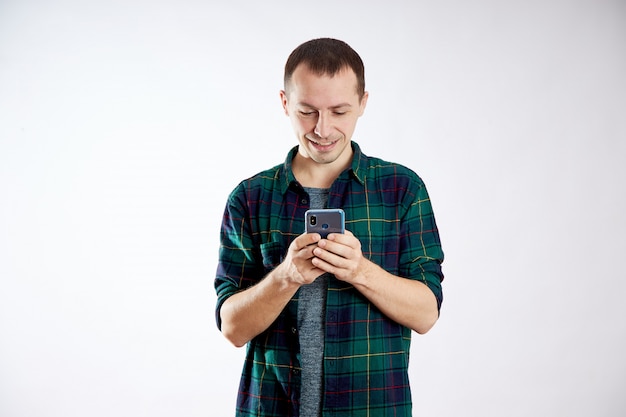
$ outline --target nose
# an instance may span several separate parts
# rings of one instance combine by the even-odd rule
[[[318,116],[317,122],[314,131],[315,135],[316,135],[321,138],[325,138],[329,136],[330,134],[330,125],[328,122],[327,117],[320,113]]]

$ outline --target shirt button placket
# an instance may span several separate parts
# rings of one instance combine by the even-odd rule
[[[326,392],[332,394],[330,398],[335,399],[338,388],[337,367],[336,359],[338,352],[335,340],[337,335],[338,325],[336,312],[329,312],[327,319],[327,328],[326,353],[327,357],[326,362],[328,368],[326,371],[328,376],[325,380],[326,384]],[[333,404],[328,404],[329,406],[333,406]]]

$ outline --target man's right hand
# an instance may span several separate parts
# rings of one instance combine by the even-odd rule
[[[284,261],[271,272],[279,278],[284,279],[287,284],[299,286],[312,283],[315,279],[324,273],[324,271],[314,266],[312,262],[313,256],[313,250],[317,247],[317,243],[321,238],[318,233],[306,233],[299,236],[289,245]]]
[[[276,319],[300,287],[309,284],[325,272],[312,264],[314,250],[321,237],[316,233],[305,234],[299,236],[290,244],[283,262],[279,265],[257,284],[230,296],[223,304],[220,311],[222,325],[221,329],[224,336],[233,344],[238,347],[243,346],[250,340],[267,329]]]

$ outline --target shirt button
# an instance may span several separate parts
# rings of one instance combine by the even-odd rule
[[[307,202],[307,199],[303,198],[302,200],[301,198],[301,204],[307,204],[308,200]]]
[[[291,330],[292,333],[295,334],[297,333],[297,329],[296,327],[292,327]]]

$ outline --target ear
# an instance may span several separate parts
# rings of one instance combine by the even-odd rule
[[[286,115],[289,116],[288,108],[288,104],[287,93],[283,90],[281,90],[280,93],[281,103],[283,108]]]
[[[365,91],[362,98],[360,102],[359,116],[363,115],[364,112],[366,107],[369,96],[369,92]]]

